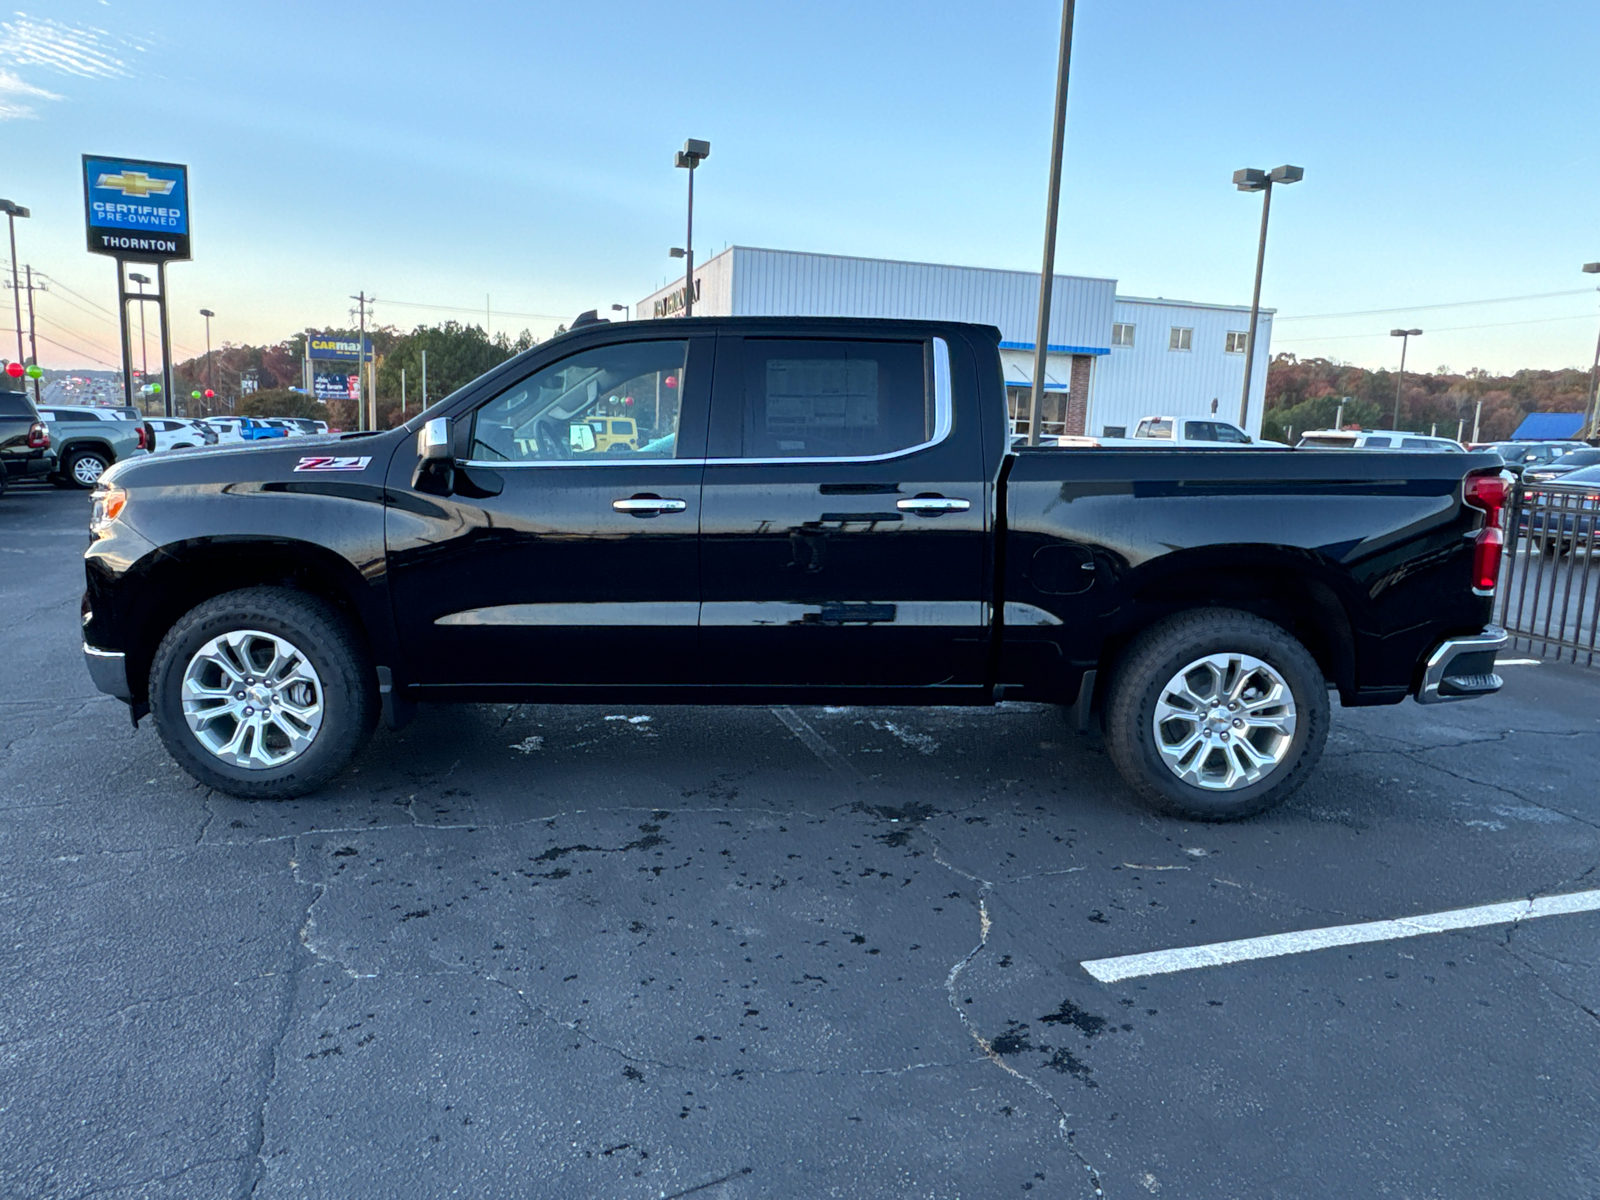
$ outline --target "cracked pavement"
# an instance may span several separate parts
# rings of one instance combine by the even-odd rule
[[[76,639],[85,497],[18,487],[0,502],[0,547],[0,602],[14,615],[0,634],[0,1126],[0,1197],[56,1197],[813,1196],[1300,1197],[1318,1195],[1593,1197],[1600,1185],[1600,914],[1580,914],[1100,985],[1081,960],[1595,887],[1600,874],[1600,673],[1552,665],[1507,668],[1507,691],[1488,703],[1336,712],[1325,764],[1290,806],[1243,826],[1201,826],[1150,815],[1129,800],[1100,748],[1043,705],[972,710],[430,707],[404,732],[380,731],[356,765],[322,794],[288,803],[246,803],[200,789],[85,676]]]

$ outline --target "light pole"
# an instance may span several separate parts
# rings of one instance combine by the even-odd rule
[[[611,304],[611,311],[623,311],[625,314],[624,320],[627,321],[631,320],[631,306],[620,304]]]
[[[17,361],[22,362],[25,357],[23,347],[21,323],[21,305],[18,275],[18,260],[15,235],[15,221],[17,217],[28,218],[31,214],[29,209],[15,204],[8,200],[0,200],[0,210],[7,214],[10,236],[11,259],[18,353]]]
[[[1600,379],[1600,339],[1597,339],[1595,360],[1591,372],[1591,380],[1590,395],[1586,407],[1585,436],[1593,436],[1596,417],[1595,411],[1597,390],[1597,379]],[[1592,262],[1582,265],[1583,272],[1591,274],[1600,274],[1600,262]]]
[[[203,309],[198,311],[205,319],[207,349],[206,354],[206,365],[207,389],[211,391],[214,387],[212,375],[212,365],[210,335],[209,327],[210,321],[216,314],[210,309]]]
[[[1248,414],[1260,303],[1260,298],[1272,187],[1274,183],[1288,184],[1300,181],[1303,177],[1303,169],[1295,166],[1283,165],[1268,171],[1247,168],[1234,172],[1233,181],[1239,191],[1263,193],[1263,205],[1249,327],[1245,350],[1246,356],[1239,426],[1248,434]]]
[[[145,328],[145,306],[142,298],[144,294],[144,287],[152,281],[148,276],[138,273],[130,272],[128,278],[139,285],[141,328],[141,380],[146,379],[148,374],[147,351],[147,342]]]
[[[1054,274],[1056,241],[1071,51],[1075,13],[1075,0],[1063,0],[1052,136],[1052,151],[1047,206],[1033,377],[1030,393],[1028,446],[1037,446],[1048,353],[1048,338]]]
[[[1399,426],[1400,405],[1405,366],[1406,355],[1410,337],[1422,335],[1423,331],[1419,329],[1392,329],[1391,336],[1402,338],[1402,352],[1396,388],[1393,429],[1398,432]]]
[[[699,164],[709,156],[711,148],[708,140],[688,139],[684,144],[684,148],[675,155],[675,167],[688,169],[687,231],[684,252],[686,266],[685,317],[693,315],[693,270],[694,262],[692,237],[694,181],[695,172]]]

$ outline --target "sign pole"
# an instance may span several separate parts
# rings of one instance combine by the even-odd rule
[[[131,359],[131,341],[127,307],[129,299],[126,289],[124,260],[118,258],[114,262],[116,272],[119,309],[119,326],[121,341],[123,384],[125,406],[134,407]]]
[[[157,272],[159,288],[160,333],[162,360],[163,414],[167,417],[174,417],[174,408],[171,345],[165,273],[166,261],[162,260],[157,262]]]

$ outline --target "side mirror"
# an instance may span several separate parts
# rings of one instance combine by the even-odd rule
[[[442,417],[429,420],[419,431],[417,438],[417,454],[422,460],[436,462],[440,461],[449,462],[453,457],[451,419]]]

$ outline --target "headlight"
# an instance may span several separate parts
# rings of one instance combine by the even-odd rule
[[[93,537],[99,538],[108,532],[110,526],[124,511],[128,498],[125,489],[113,487],[97,489],[93,495],[93,505],[89,528]]]

